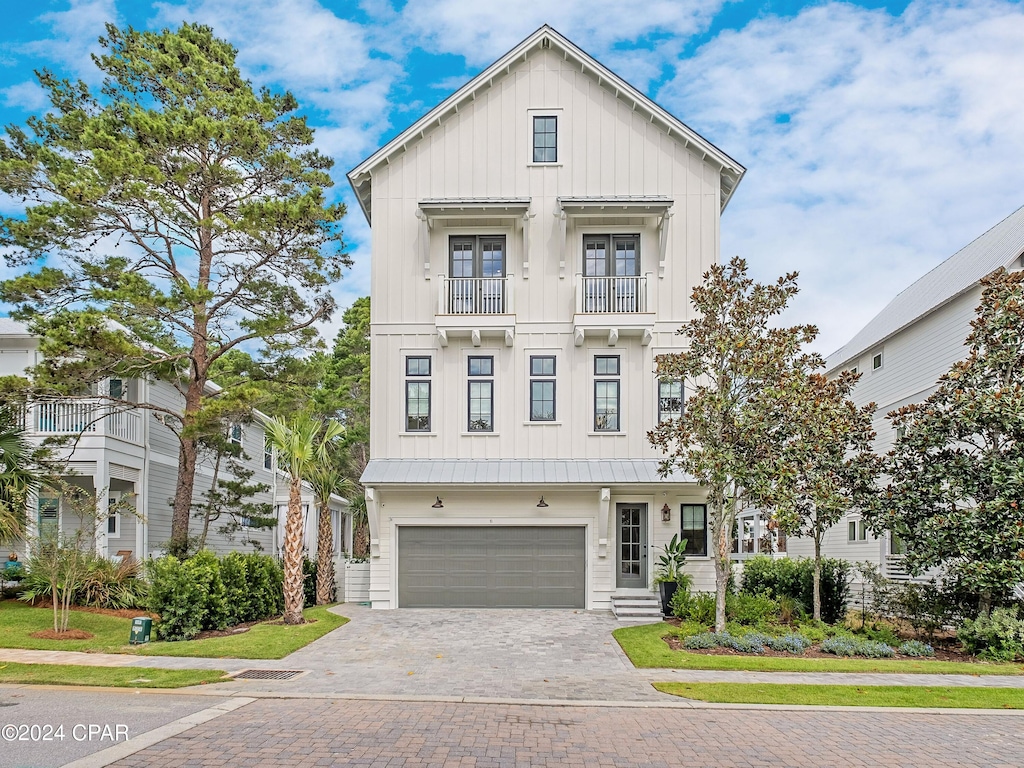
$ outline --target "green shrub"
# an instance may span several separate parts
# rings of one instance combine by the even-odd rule
[[[771,649],[782,652],[786,652],[797,655],[801,654],[811,645],[811,641],[806,637],[799,634],[792,633],[777,637],[771,638],[765,643]]]
[[[771,598],[760,594],[747,594],[742,592],[735,595],[727,595],[726,606],[726,612],[728,617],[744,625],[760,625],[777,621],[779,617],[779,607],[778,602]]]
[[[884,643],[895,647],[901,643],[901,639],[891,626],[882,623],[874,622],[864,626],[861,631],[868,639]]]
[[[714,593],[695,593],[679,590],[673,597],[670,607],[674,615],[681,619],[695,622],[704,626],[713,625],[715,621],[716,605],[716,597]]]
[[[819,649],[824,653],[828,653],[840,656],[851,656],[855,655],[858,642],[852,638],[846,637],[833,637],[825,639],[821,644]]]
[[[798,561],[787,558],[776,559],[768,555],[760,554],[744,562],[741,592],[753,595],[764,595],[777,599],[784,596],[799,599],[801,594]]]
[[[850,585],[852,566],[848,561],[836,558],[822,558],[820,562],[820,578],[821,620],[829,624],[840,622],[845,618],[850,594]],[[801,592],[797,597],[807,606],[813,606],[813,577],[814,563],[813,559],[802,559],[797,561],[799,568]]]
[[[785,614],[782,618],[788,623],[803,611],[813,606],[813,559],[773,558],[767,555],[758,555],[744,562],[741,594],[765,596],[779,601],[780,612]],[[835,558],[821,558],[821,600],[822,620],[829,624],[840,621],[846,616],[846,607],[849,597],[851,566],[847,561]]]
[[[249,582],[251,620],[257,620],[268,617],[281,615],[284,609],[283,596],[283,572],[280,562],[272,556],[252,553],[241,556],[245,559]]]
[[[250,589],[250,576],[248,572],[248,563],[243,554],[232,552],[220,559],[220,572],[225,591],[226,624],[230,626],[252,620],[255,612],[253,608],[253,595]]]
[[[72,604],[76,605],[120,610],[143,607],[146,603],[147,583],[142,577],[143,566],[136,560],[128,558],[118,562],[89,552],[81,554],[84,560],[82,574],[72,596]],[[24,577],[20,584],[20,599],[28,602],[51,597],[51,585],[48,573],[39,567],[23,571]]]
[[[150,582],[149,599],[149,610],[159,614],[162,619],[154,626],[157,637],[164,640],[190,640],[204,630],[226,628],[228,613],[225,588],[220,573],[220,563],[212,552],[204,550],[183,562],[170,555],[150,561],[147,568]]]
[[[916,657],[929,657],[934,656],[934,650],[931,645],[915,640],[910,640],[904,642],[898,646],[898,653],[905,656]]]
[[[1011,661],[1024,658],[1024,619],[1018,617],[1018,607],[1011,608],[996,608],[988,615],[981,615],[976,619],[965,620],[956,635],[968,652],[985,659],[997,661]]]
[[[312,559],[304,557],[303,562],[303,571],[304,581],[303,585],[304,597],[304,607],[311,607],[316,605],[317,561]]]
[[[706,626],[690,620],[682,620],[679,626],[675,631],[678,637],[682,639],[704,632],[707,630]]]

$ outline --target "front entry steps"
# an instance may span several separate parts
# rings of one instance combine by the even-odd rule
[[[611,599],[612,603],[612,612],[620,622],[633,624],[644,623],[653,623],[661,621],[662,616],[659,596],[652,594],[645,595],[613,595]]]

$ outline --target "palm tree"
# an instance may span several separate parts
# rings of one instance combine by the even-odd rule
[[[283,561],[284,581],[284,624],[303,624],[303,576],[302,561],[303,521],[301,497],[301,487],[304,479],[313,475],[317,466],[328,462],[330,444],[344,432],[344,428],[334,420],[325,422],[305,412],[290,422],[271,418],[265,427],[271,443],[278,454],[280,467],[286,468],[290,478],[288,507],[285,528]]]
[[[39,478],[35,471],[36,464],[32,448],[27,441],[17,413],[11,407],[0,407],[0,543],[5,543],[21,537],[28,495],[39,485]]]
[[[308,482],[313,489],[319,503],[317,549],[317,566],[316,603],[320,605],[332,602],[335,578],[333,556],[333,531],[329,501],[332,494],[339,493],[348,482],[334,456],[330,456],[328,460],[318,465],[308,478]]]

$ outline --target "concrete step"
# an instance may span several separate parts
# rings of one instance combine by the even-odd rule
[[[612,612],[620,622],[631,623],[653,622],[661,620],[660,599],[655,595],[624,595],[612,597]]]

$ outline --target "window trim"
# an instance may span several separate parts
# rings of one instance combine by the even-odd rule
[[[242,424],[237,422],[233,422],[229,424],[227,438],[229,443],[241,447],[243,443],[244,433]],[[237,438],[235,434],[237,430]]]
[[[679,506],[680,518],[679,534],[680,538],[687,538],[687,546],[685,551],[686,557],[703,558],[709,558],[709,536],[708,525],[709,527],[707,504],[683,502]],[[691,542],[688,537],[684,537],[684,531],[698,529],[690,529],[684,528],[686,507],[699,507],[703,509],[704,528],[703,547],[703,553],[690,551]]]
[[[595,433],[622,433],[621,404],[622,399],[621,382],[620,378],[609,379],[594,379],[594,414],[593,427]],[[615,384],[615,409],[616,425],[614,429],[605,427],[605,429],[598,426],[598,417],[599,417],[597,404],[598,396],[598,384]]]
[[[528,381],[527,405],[528,409],[528,421],[534,423],[551,423],[557,421],[557,356],[553,354],[529,354],[528,359],[529,372]],[[534,400],[534,384],[551,383],[551,418],[535,418]],[[543,360],[551,360],[551,373],[538,373],[534,371],[534,363]]]
[[[884,356],[883,354],[884,350],[879,350],[873,353],[871,361],[872,371],[876,371],[882,369],[884,366]],[[877,366],[875,363],[877,359]]]
[[[427,433],[431,432],[432,418],[432,383],[429,379],[418,378],[405,381],[405,428],[403,431],[407,433]],[[425,385],[426,389],[426,395],[425,399],[427,404],[426,425],[424,428],[410,428],[410,387],[413,385],[420,386]],[[421,399],[417,397],[417,402]]]
[[[467,382],[467,416],[466,429],[467,433],[475,434],[478,433],[490,434],[494,432],[494,407],[495,403],[494,392],[494,379],[481,376],[473,376]],[[485,427],[474,427],[474,423],[472,418],[473,394],[473,387],[485,385],[489,388],[489,426]]]
[[[405,385],[403,389],[404,413],[404,424],[400,434],[423,434],[431,432],[432,426],[432,356],[428,354],[417,354],[418,351],[409,350],[410,354],[405,354]],[[426,385],[426,426],[422,428],[410,429],[410,393],[411,385]],[[417,372],[412,372],[411,362],[416,360],[418,365],[426,360],[426,372],[422,372],[417,367]],[[418,402],[422,398],[416,398]]]
[[[263,465],[265,470],[273,470],[274,466],[274,450],[270,435],[265,432],[264,435],[264,456]]]
[[[621,355],[608,355],[603,354],[599,355],[594,355],[594,361],[593,372],[595,376],[621,376]],[[606,360],[616,360],[614,372],[604,371],[598,371],[598,360]]]

